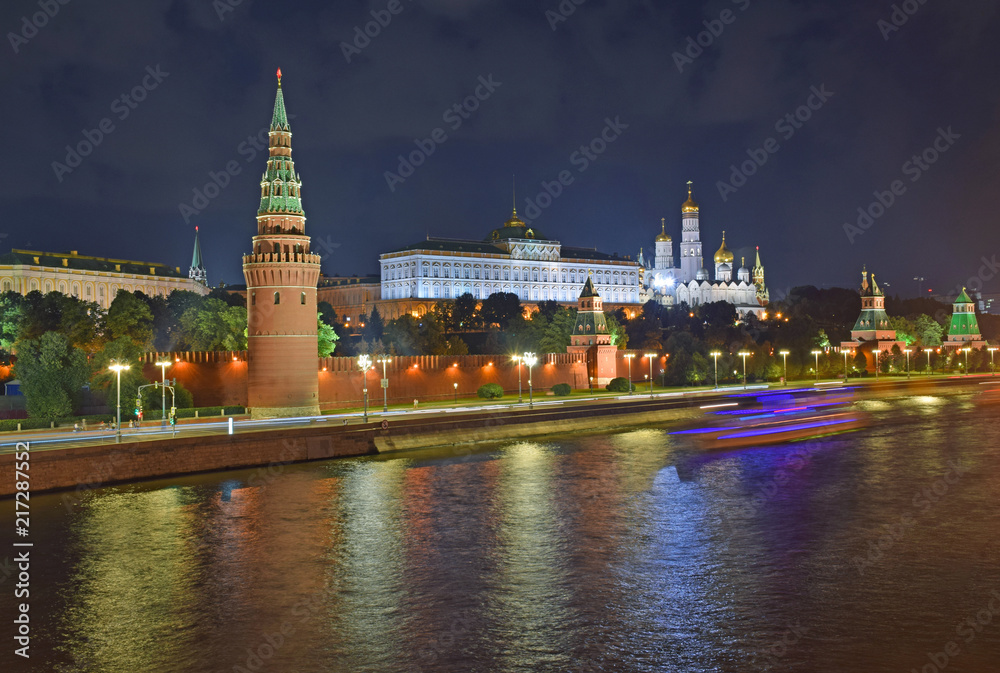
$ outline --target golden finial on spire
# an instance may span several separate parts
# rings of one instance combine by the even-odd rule
[[[693,182],[688,180],[688,199],[682,206],[682,213],[696,213],[700,210],[698,204],[693,200],[692,189]]]

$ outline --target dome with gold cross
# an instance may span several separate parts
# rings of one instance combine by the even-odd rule
[[[661,218],[661,234],[656,236],[656,242],[671,242],[672,240],[670,235],[666,234],[665,229],[665,218]]]
[[[727,263],[731,266],[734,260],[734,255],[727,247],[725,241],[725,231],[723,231],[722,240],[722,244],[714,256],[714,262],[717,264]]]
[[[688,198],[682,205],[682,213],[686,214],[689,213],[699,213],[699,205],[693,200],[692,191],[692,187],[693,183],[689,180],[688,185]]]

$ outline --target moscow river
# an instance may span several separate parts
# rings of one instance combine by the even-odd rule
[[[661,428],[494,444],[196,476],[92,491],[75,503],[60,494],[32,497],[32,659],[15,661],[15,670],[63,673],[253,672],[688,671],[911,672],[1000,670],[1000,428],[995,407],[980,407],[969,394],[858,402],[872,418],[867,429],[817,442],[707,453],[693,451]],[[13,579],[4,579],[4,613],[8,612]],[[5,522],[13,521],[13,504],[1,502]],[[9,636],[3,660],[14,661]]]

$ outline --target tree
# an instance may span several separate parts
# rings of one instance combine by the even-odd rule
[[[144,349],[152,345],[153,333],[153,315],[148,305],[133,294],[124,290],[119,290],[115,298],[110,305],[105,321],[105,336],[108,341],[113,341],[126,336]]]
[[[698,307],[698,317],[711,328],[720,329],[731,327],[736,323],[738,316],[735,306],[729,302],[725,301],[718,301],[703,304]]]
[[[420,322],[410,314],[405,314],[387,323],[385,330],[385,342],[393,348],[398,355],[419,355],[420,341]]]
[[[924,314],[920,314],[915,319],[913,323],[914,334],[923,347],[936,347],[941,345],[944,332],[943,327],[935,320],[931,316]]]
[[[318,356],[322,358],[331,356],[336,348],[336,343],[339,338],[333,327],[325,323],[322,318],[322,314],[318,313],[317,318]]]
[[[45,332],[54,331],[63,334],[71,345],[80,347],[89,352],[94,352],[100,348],[99,323],[101,312],[96,304],[85,302],[58,292],[51,292],[45,295],[33,290],[21,300],[21,319],[17,329],[18,339],[39,339]]]
[[[221,287],[217,288],[213,288],[207,296],[207,298],[218,299],[230,306],[241,307],[239,306],[246,307],[246,299],[240,294],[236,293],[232,293]]]
[[[15,374],[21,381],[29,416],[40,418],[59,418],[72,415],[82,387],[86,383],[88,370],[86,355],[81,349],[73,347],[62,334],[50,330],[36,340],[24,340],[19,343]]]
[[[235,351],[247,349],[247,311],[245,307],[231,306],[218,299],[205,299],[201,306],[187,309],[179,320],[183,335],[182,339],[192,350],[205,351]]]
[[[384,333],[384,322],[377,307],[373,307],[368,317],[363,319],[364,325],[362,334],[364,340],[371,342],[383,339]]]
[[[520,300],[515,293],[494,293],[484,300],[480,313],[483,320],[487,325],[496,324],[502,329],[506,329],[511,320],[523,314]]]
[[[541,334],[538,344],[538,351],[544,353],[565,353],[571,342],[572,331],[575,325],[577,313],[577,309],[568,309],[557,305],[558,310],[551,315]],[[539,319],[543,317],[540,312],[535,319]]]
[[[611,339],[611,345],[615,346],[619,349],[623,349],[627,348],[629,337],[626,329],[622,323],[618,318],[619,312],[623,309],[619,309],[612,313],[605,312],[605,319]]]
[[[451,313],[451,328],[456,331],[464,331],[476,329],[480,327],[481,322],[478,310],[478,302],[472,294],[468,293],[464,293],[455,299]]]
[[[23,315],[23,297],[18,293],[11,290],[0,295],[0,349],[9,352],[13,349],[14,344],[19,337],[20,325]]]
[[[915,324],[906,318],[898,316],[889,316],[890,327],[896,331],[897,339],[904,341],[908,347],[917,341],[917,332]]]

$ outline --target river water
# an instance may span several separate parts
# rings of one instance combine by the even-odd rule
[[[1000,667],[1000,429],[995,410],[975,406],[970,395],[924,396],[858,403],[873,419],[868,429],[820,442],[698,454],[661,429],[524,441],[206,475],[96,490],[70,504],[59,494],[32,498],[32,659],[12,669],[50,672],[175,672],[660,671],[863,671],[999,671]],[[7,616],[13,579],[3,584]],[[2,502],[5,522],[13,520],[13,506]],[[8,638],[2,660],[14,660]]]

